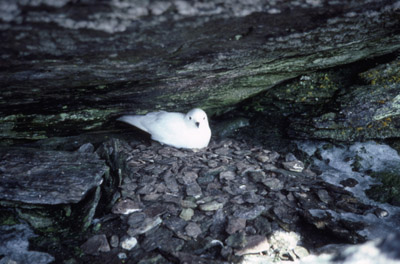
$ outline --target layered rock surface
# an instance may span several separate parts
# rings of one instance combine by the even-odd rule
[[[21,1],[5,2],[1,5],[0,36],[4,40],[1,46],[0,83],[2,88],[0,110],[3,114],[0,120],[2,144],[9,144],[19,140],[43,139],[52,136],[63,136],[110,127],[110,121],[123,112],[140,113],[157,109],[185,111],[194,106],[203,107],[210,113],[225,111],[237,103],[288,79],[314,71],[391,53],[399,49],[399,4],[395,1],[318,1],[261,1],[256,5],[250,5],[243,1],[226,2],[152,1],[125,2],[117,1],[104,2],[44,1],[29,2]]]
[[[325,172],[311,170],[292,154],[284,154],[287,137],[339,141],[399,138],[399,76],[400,22],[398,1],[308,1],[228,1],[91,1],[18,0],[0,2],[0,70],[0,146],[35,140],[29,147],[1,148],[0,153],[0,219],[5,232],[1,262],[19,260],[12,250],[22,233],[24,252],[28,251],[27,240],[34,233],[25,226],[10,225],[26,221],[40,236],[34,238],[32,255],[43,256],[43,263],[58,261],[97,263],[134,262],[213,263],[301,259],[316,248],[330,243],[358,243],[368,239],[367,226],[397,217],[375,203],[363,203],[348,190],[361,183],[360,179],[350,179],[333,185],[320,177]],[[127,113],[142,113],[159,109],[183,112],[195,106],[204,108],[211,117],[213,137],[209,148],[198,152],[179,150],[155,144],[109,140],[119,134],[113,123],[117,116]],[[392,205],[398,205],[397,189],[388,184],[372,194],[379,197],[379,190],[390,191]],[[98,146],[105,142],[97,151],[105,163],[96,156],[93,145],[83,145],[78,153],[54,150],[77,150],[83,143],[90,142]],[[234,116],[230,121],[214,116],[238,108],[224,116]],[[244,126],[234,139],[226,141],[226,136]],[[131,129],[124,137],[133,138],[138,135]],[[29,263],[30,254],[25,254],[20,259]],[[63,232],[72,228],[77,235]],[[275,145],[273,151],[264,146]]]
[[[1,148],[0,153],[0,209],[3,215],[2,222],[9,216],[16,215],[30,223],[33,227],[43,231],[48,230],[53,231],[67,229],[84,230],[89,226],[100,198],[100,185],[107,179],[108,167],[94,153],[89,153],[54,151],[41,151],[37,149],[25,148]]]

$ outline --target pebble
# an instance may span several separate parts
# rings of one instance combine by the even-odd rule
[[[233,249],[231,248],[232,247],[226,246],[222,248],[220,253],[223,258],[227,259],[232,255],[233,251]]]
[[[183,231],[184,227],[187,225],[187,221],[183,220],[184,219],[177,217],[173,216],[169,218],[164,220],[163,222],[166,227],[171,230],[175,232],[179,232]]]
[[[257,160],[263,163],[265,163],[269,161],[270,160],[269,156],[265,155],[257,155],[256,158]]]
[[[202,196],[202,190],[198,183],[197,182],[193,182],[186,186],[186,194],[189,196],[191,196],[198,199],[199,198]]]
[[[380,208],[376,208],[374,212],[377,217],[380,218],[384,218],[388,216],[389,215],[388,211],[385,210]]]
[[[207,164],[209,168],[216,168],[218,166],[218,162],[214,160],[209,160]]]
[[[185,185],[188,185],[194,183],[198,177],[197,173],[193,172],[184,172],[183,176],[182,178]]]
[[[224,171],[220,173],[219,176],[219,177],[221,181],[224,180],[234,180],[236,175],[236,173],[232,171]]]
[[[268,239],[264,236],[256,235],[254,236],[250,236],[246,238],[247,241],[245,245],[242,249],[235,251],[235,255],[241,256],[247,254],[255,254],[264,252],[269,250],[271,246],[268,241]]]
[[[267,188],[268,186],[268,190],[273,191],[279,191],[283,189],[284,187],[284,183],[278,179],[276,178],[265,178],[262,182]]]
[[[252,171],[248,171],[248,174],[250,178],[251,179],[255,182],[262,182],[266,177],[266,173],[264,171],[260,170],[250,170]]]
[[[121,248],[122,248],[129,251],[133,249],[137,244],[137,239],[134,237],[127,237],[122,239],[120,244]]]
[[[297,159],[295,155],[291,153],[287,153],[285,156],[285,160],[286,162],[297,161]]]
[[[215,211],[224,207],[223,203],[220,203],[216,201],[212,201],[204,204],[202,204],[198,207],[203,211]]]
[[[143,234],[149,231],[162,223],[162,221],[160,217],[158,215],[157,217],[151,218],[145,218],[140,224],[138,227],[130,227],[127,232],[130,236],[134,236],[136,235]]]
[[[238,218],[230,218],[228,222],[228,224],[226,228],[226,232],[229,234],[233,234],[244,229],[246,226],[246,219]]]
[[[302,172],[304,169],[304,163],[298,160],[294,160],[296,161],[292,161],[282,162],[283,167],[288,170],[290,171],[297,172]]]
[[[183,208],[179,216],[181,218],[186,221],[192,220],[190,219],[192,218],[194,214],[194,210],[190,208]]]
[[[139,205],[138,203],[133,201],[130,199],[125,199],[118,201],[113,207],[112,209],[112,213],[117,214],[124,214],[124,215],[133,213],[141,210]]]
[[[86,241],[81,247],[82,251],[86,254],[92,255],[96,255],[100,252],[108,252],[111,250],[109,244],[105,235],[103,234],[99,234],[101,235],[97,235],[93,236]]]
[[[197,205],[193,200],[185,199],[184,201],[183,199],[180,203],[181,206],[187,208],[196,208],[197,206]]]
[[[110,239],[110,243],[111,247],[115,248],[116,247],[119,245],[119,237],[116,235],[112,235]]]
[[[244,207],[234,211],[233,215],[236,216],[234,217],[250,220],[256,219],[259,216],[264,212],[265,212],[267,208],[266,207],[261,205],[256,205],[258,206]]]
[[[95,149],[94,145],[91,143],[86,143],[82,145],[81,145],[77,151],[81,153],[93,153]]]
[[[199,225],[193,222],[190,222],[185,228],[186,234],[191,237],[196,238],[202,233],[202,231]]]
[[[135,228],[139,228],[143,222],[146,217],[146,214],[142,212],[135,212],[130,215],[127,222],[130,227]]]
[[[344,186],[345,187],[353,187],[357,185],[358,183],[358,181],[352,178],[348,178],[345,180],[340,181],[340,184]]]
[[[324,189],[319,189],[317,192],[317,194],[319,198],[322,202],[327,204],[328,203],[333,199],[329,196],[329,195],[328,191]]]
[[[244,232],[241,232],[230,235],[225,241],[226,245],[233,248],[243,248],[245,245],[247,240]]]
[[[166,185],[166,188],[172,193],[178,193],[179,191],[179,186],[175,178],[175,177],[171,171],[170,170],[164,174],[163,178]]]

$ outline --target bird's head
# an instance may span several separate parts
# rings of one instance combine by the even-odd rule
[[[198,128],[202,127],[206,125],[208,126],[208,120],[207,115],[203,110],[198,108],[194,108],[187,113],[185,117],[188,121],[192,123]]]

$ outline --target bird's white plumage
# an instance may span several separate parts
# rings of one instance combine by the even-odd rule
[[[196,108],[191,110],[186,114],[171,112],[159,111],[161,112],[151,112],[145,115],[126,115],[119,118],[118,120],[134,126],[150,134],[152,139],[160,142],[160,143],[180,148],[202,148],[207,147],[211,136],[211,131],[208,123],[208,119],[206,113],[202,109]]]

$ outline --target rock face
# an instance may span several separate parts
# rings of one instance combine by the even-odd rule
[[[85,229],[90,225],[100,196],[100,187],[108,171],[108,166],[93,153],[53,151],[41,151],[37,149],[23,148],[1,148],[0,153],[0,210],[9,215],[7,208],[12,208],[18,216],[30,223],[33,227],[43,230],[53,229],[57,226],[66,226],[71,221],[76,222],[72,227]]]
[[[202,107],[210,113],[225,111],[237,103],[288,79],[317,70],[349,63],[368,58],[392,53],[400,48],[398,2],[393,0],[360,2],[356,1],[261,1],[256,5],[251,5],[246,1],[223,2],[181,1],[112,1],[108,2],[88,1],[20,1],[2,2],[0,9],[1,40],[0,85],[2,89],[0,104],[0,139],[8,144],[21,140],[41,139],[53,136],[63,136],[110,127],[110,122],[122,113],[140,113],[158,109],[185,111],[194,106]]]
[[[361,84],[359,85],[353,85],[348,88],[348,92],[340,91],[340,96],[329,98],[334,101],[330,103],[331,108],[325,108],[326,110],[318,115],[307,119],[303,119],[299,116],[291,118],[291,122],[289,132],[292,136],[300,138],[329,139],[340,141],[356,141],[372,139],[399,138],[400,134],[400,60],[396,59],[389,63],[380,65],[358,74]]]
[[[54,257],[46,253],[29,250],[29,242],[28,240],[33,238],[36,236],[30,228],[25,224],[18,224],[20,225],[6,226],[0,226],[0,253],[2,257],[0,263],[17,263],[26,264],[30,263],[45,264],[53,262],[55,259]]]
[[[262,129],[254,129],[250,126],[242,130],[244,133],[269,144],[290,138],[328,140],[336,142],[346,142],[363,141],[373,139],[387,139],[399,137],[400,117],[399,113],[400,69],[400,60],[390,57],[382,57],[371,65],[367,60],[362,64],[353,64],[332,69],[306,74],[292,80],[276,86],[244,103],[236,114],[245,113],[245,117],[250,119],[250,124]],[[380,61],[378,67],[374,65]]]
[[[20,148],[4,148],[0,150],[0,165],[1,169],[0,184],[0,200],[5,201],[21,202],[28,204],[47,204],[52,205],[73,203],[77,203],[83,199],[91,189],[98,187],[102,183],[104,174],[108,170],[103,161],[99,160],[94,154],[88,153],[73,153],[53,151],[40,151],[36,149]]]

